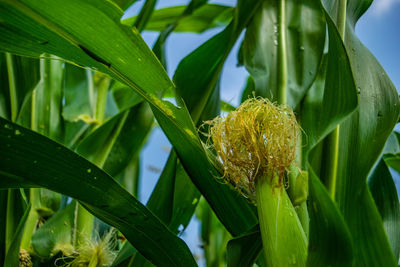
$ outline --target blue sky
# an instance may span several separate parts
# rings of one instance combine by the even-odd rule
[[[400,0],[375,0],[370,8],[357,24],[356,31],[359,37],[366,47],[375,55],[386,71],[396,87],[400,89],[400,56],[399,52],[400,36]],[[168,154],[165,148],[171,147],[168,141],[160,129],[156,128],[152,133],[147,144],[142,152],[142,175],[140,187],[140,200],[145,203],[150,195],[160,174],[153,170],[162,169],[166,161]],[[167,56],[168,66],[167,70],[171,78],[180,60],[209,38],[221,30],[219,29],[214,29],[201,34],[180,33],[172,34],[167,42]],[[244,85],[247,73],[244,67],[236,68],[236,59],[238,44],[236,44],[223,69],[221,84],[223,100],[227,101],[235,105],[239,104],[240,92]],[[193,252],[198,255],[201,253],[200,244],[198,237],[199,224],[193,219],[186,232],[182,237],[186,241]],[[159,0],[156,8],[185,4],[189,1],[181,0]],[[151,46],[157,37],[158,33],[144,32],[143,37],[147,43]],[[130,16],[138,11],[144,0],[142,0],[129,9],[126,16]],[[217,3],[229,5],[234,5],[236,1],[232,0],[223,0],[219,1],[208,1],[211,3]]]

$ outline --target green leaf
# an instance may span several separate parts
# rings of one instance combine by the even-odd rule
[[[315,81],[305,98],[302,108],[302,127],[306,133],[306,146],[304,150],[306,153],[326,136],[356,108],[358,103],[355,84],[349,59],[346,50],[339,34],[331,19],[327,17],[329,36],[329,53],[324,57]],[[340,105],[336,100],[340,98]]]
[[[0,118],[0,166],[1,174],[10,178],[17,176],[41,186],[77,199],[98,218],[120,230],[137,249],[152,262],[160,266],[196,266],[194,259],[186,245],[183,241],[175,236],[145,207],[121,187],[109,176],[105,172],[86,160],[51,140]]]
[[[261,235],[258,229],[255,231],[233,239],[228,242],[227,249],[227,267],[251,267],[255,261],[262,250],[262,246]]]
[[[397,261],[393,255],[389,242],[385,233],[381,217],[366,183],[367,177],[375,163],[379,157],[387,139],[398,120],[400,112],[400,106],[398,93],[386,73],[376,59],[362,44],[355,34],[355,23],[368,7],[370,2],[353,0],[348,3],[345,34],[345,45],[358,93],[359,107],[350,117],[340,124],[339,139],[339,151],[335,199],[352,235],[354,241],[355,266],[397,266]],[[338,6],[338,1],[328,1],[323,3],[328,13],[333,17],[338,14],[337,10]],[[332,100],[339,104],[342,100],[336,98]]]
[[[375,202],[383,221],[384,227],[394,254],[397,260],[399,259],[400,255],[400,207],[396,187],[389,169],[384,160],[381,159],[368,179],[368,184]]]
[[[113,2],[119,6],[122,10],[126,10],[127,9],[137,1],[138,0],[112,0]]]
[[[111,175],[116,175],[127,165],[133,156],[137,154],[149,132],[153,124],[153,116],[150,109],[147,104],[143,103],[129,110],[126,110],[116,115],[95,130],[80,143],[76,150],[79,154],[90,160],[99,166],[101,166]]]
[[[93,80],[91,71],[69,64],[65,64],[64,87],[65,103],[63,106],[62,115],[65,120],[72,122],[77,121],[81,119],[83,115],[90,117],[94,116],[93,110],[94,110],[93,104],[90,100],[90,95],[92,95],[94,89]]]
[[[13,239],[11,244],[7,251],[7,253],[4,262],[4,267],[12,267],[19,266],[19,264],[20,244],[24,233],[24,229],[25,223],[28,217],[29,212],[31,208],[29,205],[25,210],[23,215],[19,222],[19,223],[15,231]]]
[[[154,214],[167,225],[170,223],[172,215],[174,195],[175,177],[176,172],[177,158],[175,152],[172,151],[163,170],[159,179],[146,205]]]
[[[59,141],[63,139],[62,133],[63,123],[61,116],[62,109],[63,89],[63,78],[64,72],[63,63],[59,58],[51,57],[50,58],[40,59],[40,65],[41,79],[35,88],[32,93],[31,129],[40,133],[54,140]]]
[[[73,251],[73,229],[74,225],[75,211],[77,207],[77,201],[72,201],[64,210],[60,210],[56,213],[47,221],[33,234],[32,239],[32,247],[34,251],[39,257],[44,258],[49,258],[56,254],[60,251],[65,252],[64,255],[67,255]]]
[[[315,78],[322,56],[324,47],[326,28],[323,14],[320,9],[318,2],[312,0],[300,1],[291,1],[285,1],[286,7],[285,13],[286,19],[286,24],[284,30],[286,42],[281,44],[278,40],[279,25],[278,24],[279,10],[278,5],[279,1],[263,1],[263,5],[258,10],[252,21],[248,26],[242,48],[243,55],[246,68],[254,79],[256,90],[256,94],[277,101],[279,95],[278,91],[279,78],[280,74],[279,67],[283,61],[287,63],[286,71],[287,71],[286,87],[287,93],[287,104],[294,109],[302,99]],[[286,58],[282,58],[277,51],[280,45],[285,46],[284,50],[286,54]]]
[[[190,178],[184,169],[180,161],[177,166],[175,187],[174,192],[173,208],[173,212],[169,228],[172,232],[177,233],[182,233],[189,223],[194,213],[201,196],[200,192],[192,182]]]
[[[151,93],[159,95],[168,88],[173,86],[165,71],[137,32],[121,24],[119,20],[122,15],[121,10],[109,1],[93,0],[89,1],[75,0],[66,2],[49,0],[37,2],[32,0],[7,1],[2,1],[0,8],[0,19],[5,22],[0,26],[0,49],[19,54],[38,56],[44,52],[56,55],[67,60],[105,72],[115,78],[128,84],[142,94]]]
[[[21,121],[21,109],[24,104],[39,80],[39,61],[35,59],[6,54],[0,64],[1,77],[2,85],[0,91],[0,103],[1,109],[0,116],[7,118],[11,118],[12,113],[11,106],[10,86],[15,85],[15,96],[14,94],[16,104],[17,118]],[[31,71],[25,71],[29,69]]]
[[[6,251],[6,220],[0,220],[0,263],[3,264],[4,262]],[[7,200],[8,190],[0,190],[0,214],[1,218],[5,218],[7,215]],[[0,181],[2,181],[4,177],[0,176]],[[1,182],[0,184],[0,188],[3,188]]]
[[[158,0],[146,0],[143,6],[140,11],[140,12],[138,16],[135,20],[135,22],[133,26],[140,32],[142,32],[146,26],[154,10],[155,5],[157,1]]]
[[[397,154],[385,154],[383,158],[384,158],[385,163],[390,167],[392,168],[398,172],[400,172],[400,155],[399,153]]]
[[[173,31],[178,32],[191,32],[200,33],[212,28],[223,26],[226,26],[232,18],[233,8],[228,6],[212,4],[206,4],[194,10],[193,14],[187,15],[183,15],[183,13],[187,8],[187,6],[176,6],[155,10],[145,28],[146,30],[153,31],[162,31],[171,24],[177,24]],[[136,18],[135,16],[124,20],[123,23],[128,25],[132,25]]]
[[[310,231],[307,266],[353,266],[353,251],[351,235],[338,208],[332,200],[324,186],[311,168],[309,168],[309,192],[308,207],[310,219]]]

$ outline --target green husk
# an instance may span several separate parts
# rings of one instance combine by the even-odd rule
[[[267,266],[279,267],[284,266],[305,266],[307,258],[307,238],[305,232],[293,205],[305,205],[304,203],[308,195],[305,185],[307,181],[307,175],[300,170],[293,185],[288,184],[289,180],[284,178],[296,164],[296,143],[300,129],[292,111],[284,106],[277,106],[267,99],[259,98],[249,98],[237,110],[229,113],[225,118],[219,117],[205,124],[210,125],[208,145],[216,151],[218,159],[224,169],[224,178],[250,199],[256,202],[258,211],[260,228]],[[291,186],[293,204],[286,191]]]

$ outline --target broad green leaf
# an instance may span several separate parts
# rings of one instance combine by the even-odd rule
[[[119,82],[115,81],[111,88],[113,97],[120,111],[130,108],[143,101],[143,99],[140,95],[135,92],[128,86]]]
[[[32,247],[34,251],[39,257],[44,258],[49,258],[54,255],[61,251],[68,255],[68,254],[73,252],[73,237],[74,233],[73,231],[74,225],[75,211],[77,207],[77,201],[72,201],[64,210],[60,210],[56,213],[37,230],[32,237]]]
[[[135,254],[136,253],[136,249],[128,242],[125,242],[123,246],[119,251],[111,267],[129,267],[129,262],[131,262],[131,256]]]
[[[174,191],[173,210],[171,221],[169,225],[170,230],[175,233],[181,233],[185,230],[189,223],[194,213],[201,196],[200,192],[192,182],[190,178],[184,169],[180,161],[177,166],[175,187]]]
[[[91,97],[94,93],[93,84],[93,80],[91,71],[69,64],[65,64],[64,87],[65,103],[63,106],[62,115],[64,119],[71,122],[75,122],[82,119],[84,116],[89,117],[94,117],[94,103],[91,103]]]
[[[175,152],[171,150],[169,157],[154,189],[146,205],[146,207],[150,210],[163,222],[167,225],[170,223],[173,211],[174,191],[176,176],[177,157]],[[145,266],[148,264],[142,255],[136,254],[131,262],[132,266]]]
[[[206,266],[225,266],[227,260],[226,253],[225,249],[220,248],[226,248],[229,240],[232,239],[230,235],[215,215],[215,214],[205,200],[202,198],[196,211],[196,215],[201,222],[201,236],[203,247],[204,255],[206,262]]]
[[[249,75],[246,82],[245,88],[243,90],[241,98],[241,103],[243,102],[254,95],[255,93],[255,83],[253,77]]]
[[[175,152],[172,151],[163,170],[154,190],[149,199],[146,205],[154,214],[167,225],[170,223],[172,215],[174,196],[174,192],[176,172],[177,158]]]
[[[279,89],[280,77],[284,75],[280,69],[286,69],[287,77],[283,77],[287,94],[285,101],[293,109],[299,104],[302,99],[315,78],[322,56],[324,47],[326,28],[323,14],[319,6],[318,2],[310,0],[302,1],[284,1],[286,7],[280,11],[279,5],[279,1],[263,1],[263,5],[258,10],[252,21],[249,25],[244,39],[242,51],[246,68],[254,79],[257,94],[275,101],[279,100]],[[286,40],[282,42],[279,40],[281,32],[278,20],[280,16],[286,16],[286,23],[282,31]],[[278,51],[282,47],[283,55]]]
[[[125,112],[129,113],[115,142],[104,164],[104,170],[113,176],[122,170],[136,154],[137,156],[154,124],[154,117],[147,103],[142,103]]]
[[[0,264],[3,264],[4,262],[6,251],[6,220],[0,220]],[[7,197],[8,191],[6,190],[0,190],[0,217],[4,219],[7,215]],[[1,182],[4,178],[0,176],[0,180]],[[0,188],[3,188],[1,184],[0,183]]]
[[[181,165],[182,164],[177,164],[176,152],[172,151],[164,169],[154,189],[146,206],[158,217],[163,220],[163,222],[167,224],[169,229],[174,233],[178,234],[183,232],[192,217],[200,197],[200,194],[197,189],[193,184]],[[128,242],[124,247],[119,254],[113,265],[117,266],[119,264],[125,259],[133,255],[137,251],[133,250]],[[141,256],[136,254],[131,262],[132,266],[141,266],[138,264],[145,264]]]
[[[309,168],[309,192],[308,207],[310,219],[310,231],[307,266],[311,267],[312,266],[336,266],[340,267],[345,266],[353,266],[353,241],[349,231],[339,210],[336,205],[331,199],[327,191],[311,168]]]
[[[116,175],[127,165],[133,156],[137,154],[150,130],[153,123],[153,116],[147,104],[143,103],[129,110],[126,110],[113,117],[95,130],[80,143],[76,150],[81,155],[90,160],[97,165],[102,167],[111,175]]]
[[[327,135],[356,108],[358,103],[355,84],[349,58],[346,50],[339,34],[332,20],[327,16],[329,36],[329,51],[322,62],[317,76],[315,81],[304,100],[302,111],[302,127],[306,133],[306,138],[304,151],[307,152]],[[340,104],[335,100],[340,98]]]
[[[398,261],[400,254],[400,207],[396,187],[388,167],[383,159],[381,159],[368,179],[368,185],[377,207],[382,218],[385,230],[395,257]]]
[[[152,262],[160,266],[196,266],[194,259],[186,245],[183,241],[175,236],[145,207],[121,187],[109,176],[105,172],[86,160],[51,140],[0,118],[0,166],[1,174],[10,178],[17,176],[43,187],[59,192],[77,199],[98,218],[120,230],[137,249]]]
[[[339,138],[339,151],[336,190],[335,198],[347,224],[354,240],[355,266],[397,266],[397,261],[393,254],[387,237],[385,233],[382,220],[366,183],[367,177],[375,163],[379,157],[387,139],[398,120],[400,111],[400,106],[398,94],[389,78],[374,56],[363,45],[355,34],[355,23],[368,7],[370,2],[352,0],[347,3],[346,27],[344,40],[358,92],[359,106],[358,110],[354,113],[340,125]],[[337,14],[338,1],[324,2],[327,12],[333,17]]]
[[[262,250],[262,246],[261,235],[258,229],[257,231],[252,232],[239,237],[233,239],[228,242],[227,249],[227,267],[251,267],[259,255]]]
[[[232,111],[233,111],[237,108],[235,107],[231,104],[225,101],[221,100],[221,105],[220,103],[221,109],[221,111],[229,112]]]
[[[120,182],[127,191],[137,198],[139,198],[139,181],[141,172],[140,163],[141,160],[139,155],[135,154],[126,165],[124,169],[123,169],[115,176],[113,177],[115,178]]]
[[[7,251],[7,253],[4,262],[4,267],[12,267],[19,266],[19,264],[20,244],[24,233],[24,229],[25,223],[28,217],[29,212],[31,208],[29,205],[25,210],[23,215],[19,222],[19,223],[14,234],[13,240],[10,246]]]
[[[192,14],[186,16],[182,14],[187,8],[187,6],[176,6],[155,10],[145,28],[146,30],[153,31],[162,31],[171,24],[176,23],[175,32],[193,32],[200,33],[212,28],[222,26],[226,26],[232,18],[233,9],[232,7],[214,4],[206,4],[196,9]],[[135,16],[124,20],[123,23],[128,25],[132,25],[136,18]]]
[[[331,20],[327,17],[329,36],[329,52],[322,64],[315,82],[306,97],[303,105],[302,116],[302,126],[306,133],[306,151],[309,150],[326,136],[357,107],[358,102],[357,98],[356,89],[350,64],[348,57],[340,36]],[[335,99],[341,99],[339,106]]]
[[[121,24],[119,20],[122,15],[121,10],[109,1],[96,0],[86,1],[81,0],[63,1],[45,0],[47,1],[21,0],[15,1],[3,0],[0,5],[0,19],[5,22],[0,26],[0,49],[15,53],[36,56],[44,52],[56,55],[67,60],[102,71],[121,81],[127,83],[134,88],[141,94],[152,93],[159,95],[168,88],[173,86],[165,71],[146,45],[138,33]]]

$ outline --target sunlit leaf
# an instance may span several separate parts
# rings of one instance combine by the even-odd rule
[[[120,230],[137,249],[152,262],[161,266],[196,266],[194,259],[184,242],[175,236],[145,207],[121,187],[107,174],[93,164],[58,144],[40,135],[18,126],[6,120],[0,118],[0,164],[1,174],[10,178],[20,177],[38,185],[75,198],[81,201],[83,205],[99,218]],[[21,184],[22,188],[27,184]]]

